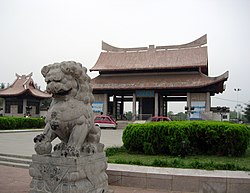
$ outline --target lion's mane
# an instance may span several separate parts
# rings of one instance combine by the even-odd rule
[[[47,66],[44,66],[41,71],[42,75],[46,78],[48,72],[52,70],[50,69],[61,69],[61,70],[65,75],[69,75],[73,77],[77,82],[77,91],[73,97],[78,100],[81,101],[83,101],[86,105],[87,103],[91,103],[95,100],[94,99],[92,92],[92,88],[90,82],[91,79],[90,78],[87,74],[87,69],[84,67],[79,63],[72,61],[68,61],[64,62],[51,64]],[[61,72],[56,72],[59,73]]]

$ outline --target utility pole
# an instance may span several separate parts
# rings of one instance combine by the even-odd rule
[[[239,108],[240,106],[238,102],[238,92],[242,90],[239,88],[234,88],[234,90],[237,94],[237,102],[236,106],[237,118],[238,123],[239,121],[239,116],[240,118],[239,113]]]

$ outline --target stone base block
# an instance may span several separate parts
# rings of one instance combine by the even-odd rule
[[[108,177],[106,173],[107,165],[107,161],[104,153],[97,153],[88,156],[76,157],[63,157],[59,156],[57,157],[49,155],[32,155],[32,162],[29,169],[29,172],[32,179],[29,193],[108,193],[113,192],[108,189]]]

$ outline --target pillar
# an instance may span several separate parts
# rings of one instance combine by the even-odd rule
[[[163,110],[164,112],[162,113],[166,116],[167,116],[168,110],[168,105],[167,96],[165,96],[165,100],[163,102],[163,108],[164,106]]]
[[[206,107],[205,111],[208,112],[210,111],[211,103],[210,93],[208,91],[206,94]]]
[[[189,121],[190,117],[191,113],[190,115],[191,105],[191,93],[188,92],[187,95],[187,104],[188,112],[187,110],[188,119]]]
[[[122,94],[121,99],[120,109],[121,119],[123,119],[124,111],[124,97]]]
[[[187,96],[187,106],[189,110],[191,107],[191,95],[188,91]]]
[[[142,120],[142,115],[143,117],[142,112],[142,98],[143,97],[139,98],[139,110],[140,120]]]
[[[136,93],[133,93],[133,106],[132,113],[133,117],[132,120],[135,120],[136,116]]]
[[[117,111],[116,99],[116,95],[113,95],[113,116],[115,116],[117,120]]]
[[[159,100],[158,97],[159,97],[158,92],[155,92],[155,116],[158,116],[159,112],[158,105],[159,102],[157,101]]]
[[[163,114],[163,97],[164,96],[160,95],[160,116],[163,116],[164,112]]]
[[[27,114],[26,113],[27,101],[27,99],[23,99],[23,115]]]
[[[108,94],[105,93],[104,96],[104,103],[103,110],[103,114],[106,115],[108,114],[108,103],[109,97],[108,99]]]
[[[3,116],[5,116],[5,111],[6,107],[5,98],[3,98]]]

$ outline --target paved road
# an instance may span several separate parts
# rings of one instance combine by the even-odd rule
[[[35,153],[34,148],[33,138],[37,135],[41,133],[41,131],[37,132],[28,132],[8,133],[0,133],[0,153],[12,154],[19,155],[25,155],[29,156]],[[101,141],[105,146],[105,147],[118,146],[122,146],[122,134],[123,130],[122,129],[116,130],[112,130],[104,129],[106,130],[102,130]],[[53,141],[54,145],[60,142],[60,141],[61,140],[57,139]]]

